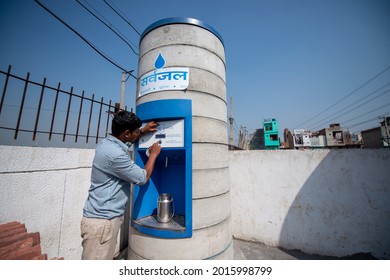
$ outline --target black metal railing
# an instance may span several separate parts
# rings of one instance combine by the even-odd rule
[[[41,83],[30,80],[30,72],[24,78],[11,74],[11,66],[9,66],[7,72],[0,70],[0,83],[3,87],[0,104],[0,144],[7,145],[57,146],[74,147],[94,147],[100,139],[106,137],[110,128],[110,115],[120,108],[118,103],[112,104],[111,100],[105,104],[103,97],[96,101],[93,93],[91,97],[86,97],[83,90],[81,95],[75,93],[72,86],[69,92],[61,88],[61,82],[56,87],[48,86],[45,77]],[[84,142],[79,138],[85,138]]]

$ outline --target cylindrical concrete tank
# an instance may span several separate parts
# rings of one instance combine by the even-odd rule
[[[188,18],[168,18],[156,22],[148,27],[141,36],[138,73],[136,105],[152,101],[167,99],[188,99],[192,100],[192,221],[192,237],[180,239],[165,239],[143,234],[132,228],[129,240],[129,259],[233,259],[232,232],[230,218],[231,208],[230,199],[227,120],[226,81],[226,72],[225,53],[223,41],[217,31],[207,24],[199,20]],[[189,69],[189,83],[187,88],[183,90],[169,90],[157,91],[147,94],[139,94],[141,78],[144,74],[154,70],[159,53],[163,55],[165,67],[185,67]]]

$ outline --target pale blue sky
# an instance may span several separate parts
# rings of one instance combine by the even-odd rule
[[[213,1],[209,0],[185,1],[176,0],[156,1],[109,0],[126,15],[141,33],[152,23],[166,17],[192,17],[206,22],[220,33],[225,43],[227,67],[227,101],[232,95],[235,124],[235,142],[240,126],[244,126],[251,132],[262,126],[262,119],[275,117],[279,122],[281,132],[286,128],[310,128],[319,130],[337,121],[354,132],[378,126],[377,116],[390,115],[390,87],[386,85],[390,80],[390,0],[271,0]],[[120,83],[122,71],[105,60],[70,30],[32,0],[0,0],[0,67],[4,72],[11,63],[14,73],[24,76],[31,71],[31,79],[41,81],[45,76],[49,84],[55,86],[60,81],[65,89],[74,86],[75,93],[84,90],[87,96],[94,93],[97,99],[103,98],[119,102],[121,88]],[[126,69],[137,71],[138,58],[126,44],[73,0],[39,0],[112,59]],[[79,0],[84,3],[89,3],[125,35],[138,51],[139,35],[101,0]],[[126,106],[134,107],[135,80],[130,77],[126,85]],[[382,71],[382,74],[360,89],[356,90]],[[347,96],[337,107],[332,105]],[[338,117],[332,121],[331,115]]]

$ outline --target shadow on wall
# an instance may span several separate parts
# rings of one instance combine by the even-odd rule
[[[295,197],[287,213],[282,226],[279,239],[279,247],[289,250],[296,250],[297,254],[301,251],[314,254],[334,256],[344,259],[390,259],[390,172],[389,159],[390,153],[381,153],[373,151],[331,150],[314,169]],[[304,168],[307,162],[295,163],[295,172],[299,172],[299,168]],[[379,158],[381,164],[376,164]]]

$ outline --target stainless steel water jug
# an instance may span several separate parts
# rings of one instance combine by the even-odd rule
[[[174,207],[172,194],[164,193],[158,197],[157,206],[157,221],[161,223],[166,223],[170,221],[173,218],[174,214]]]

